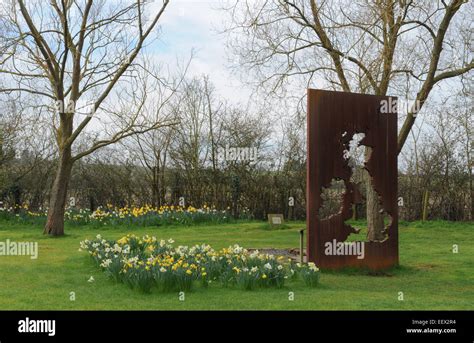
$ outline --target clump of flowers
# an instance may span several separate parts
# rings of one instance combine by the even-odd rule
[[[319,268],[314,264],[314,263],[310,262],[307,264],[302,264],[298,263],[297,265],[298,271],[306,285],[310,287],[313,287],[317,286],[319,282],[320,272]]]
[[[93,211],[88,209],[72,208],[67,208],[64,217],[66,222],[71,225],[89,225],[97,227],[122,225],[146,227],[151,226],[174,225],[189,225],[207,223],[224,223],[231,222],[233,219],[229,208],[220,210],[213,206],[204,205],[200,208],[169,205],[157,206],[146,205],[142,206],[133,206],[115,207],[110,204],[106,206],[100,207]],[[47,216],[47,209],[40,209],[32,212],[26,204],[7,208],[0,207],[0,219],[9,220],[14,220],[22,223],[43,224]],[[240,214],[239,219],[249,219],[250,215],[246,209]]]
[[[306,284],[313,287],[319,282],[319,270],[314,264],[302,265],[296,265],[292,260],[261,253],[257,251],[250,252],[237,244],[220,250],[215,250],[210,246],[206,244],[192,246],[173,246],[174,240],[159,240],[148,235],[141,237],[130,234],[116,241],[106,240],[99,235],[93,240],[86,240],[81,242],[81,250],[86,250],[98,266],[111,278],[118,282],[122,282],[135,289],[148,293],[154,288],[161,292],[188,291],[198,284],[205,288],[212,282],[220,283],[223,287],[230,287],[234,286],[244,290],[269,287],[280,288],[284,286],[286,280],[300,272]]]
[[[167,205],[156,207],[150,205],[126,207],[117,208],[109,205],[104,208],[100,207],[94,211],[89,213],[83,220],[92,224],[103,225],[122,225],[145,226],[153,226],[179,224],[183,224],[187,225],[207,222],[214,223],[221,223],[231,221],[230,213],[226,210],[218,210],[213,206],[209,206],[205,205],[201,208],[196,208],[192,206],[184,207],[181,206]]]

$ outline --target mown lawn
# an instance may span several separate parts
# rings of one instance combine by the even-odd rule
[[[0,310],[140,310],[231,309],[235,310],[254,309],[362,310],[385,309],[397,310],[432,309],[438,310],[451,309],[473,310],[474,306],[474,223],[455,223],[441,222],[404,224],[400,226],[400,267],[381,275],[374,276],[362,271],[322,272],[320,287],[310,290],[300,281],[289,281],[283,289],[270,289],[250,291],[243,291],[212,284],[207,290],[198,286],[191,292],[186,294],[185,301],[180,301],[177,294],[165,294],[154,292],[147,295],[108,280],[104,274],[95,267],[85,252],[78,251],[80,241],[100,233],[103,237],[117,239],[130,232],[140,235],[148,234],[163,238],[173,238],[177,245],[190,245],[207,242],[217,249],[236,243],[249,248],[284,248],[297,247],[299,238],[298,231],[305,223],[291,223],[286,229],[271,230],[261,222],[183,227],[137,228],[118,228],[66,227],[66,237],[52,238],[43,236],[41,227],[0,222],[0,241],[37,241],[39,245],[39,258],[33,261],[29,257],[0,256]],[[453,244],[459,244],[459,254],[452,253]],[[75,301],[70,301],[70,291],[75,293]],[[289,292],[294,292],[294,301],[289,301]],[[404,301],[399,301],[399,292],[403,292]],[[93,275],[95,283],[86,282]]]

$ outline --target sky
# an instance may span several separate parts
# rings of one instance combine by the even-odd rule
[[[160,21],[161,25],[161,33],[158,39],[148,46],[147,51],[153,53],[156,59],[173,68],[177,60],[184,65],[189,59],[193,51],[193,56],[187,75],[191,77],[195,76],[208,75],[215,87],[218,94],[234,103],[240,102],[245,103],[250,93],[250,88],[240,82],[238,75],[233,74],[228,67],[226,48],[226,38],[224,34],[219,33],[222,29],[226,14],[219,8],[227,2],[220,0],[197,1],[171,0]],[[155,0],[151,6],[155,14],[162,4],[162,0]]]

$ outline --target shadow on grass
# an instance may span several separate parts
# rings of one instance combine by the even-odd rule
[[[277,225],[273,225],[266,223],[265,223],[261,225],[256,228],[260,230],[270,231],[274,231],[291,229],[295,229],[294,225],[283,224]]]
[[[361,276],[386,277],[394,277],[404,275],[411,275],[419,273],[420,269],[412,266],[400,265],[394,267],[382,270],[373,270],[366,268],[357,268],[351,267],[343,268],[336,270],[332,270],[324,269],[321,271],[325,274],[332,275]]]

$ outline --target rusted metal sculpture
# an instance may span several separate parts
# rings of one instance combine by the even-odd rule
[[[307,259],[316,263],[320,268],[337,269],[345,267],[360,267],[375,270],[388,268],[398,264],[398,215],[397,192],[397,111],[389,108],[387,113],[380,108],[384,102],[391,104],[397,99],[391,97],[308,89],[307,139]],[[363,258],[354,254],[327,254],[328,244],[345,242],[349,235],[357,230],[344,222],[352,217],[352,205],[360,201],[361,196],[355,184],[351,182],[352,169],[343,156],[353,135],[364,132],[365,136],[359,144],[373,148],[372,152],[364,165],[372,180],[372,185],[379,196],[381,208],[391,219],[386,229],[387,238],[380,242],[364,242],[364,254]],[[328,188],[333,179],[344,180],[345,191],[342,197],[342,207],[339,212],[325,219],[321,219],[318,212],[322,204],[321,194],[323,187]]]

